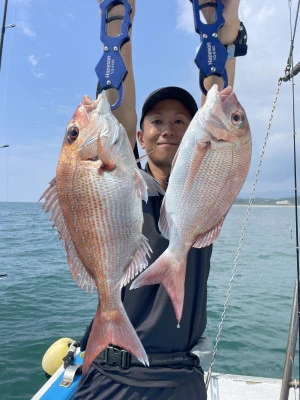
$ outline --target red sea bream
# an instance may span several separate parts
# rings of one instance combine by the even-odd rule
[[[96,101],[92,101],[89,97],[85,96],[67,126],[55,178],[41,198],[45,198],[44,209],[52,213],[51,219],[59,232],[64,243],[67,254],[67,258],[73,277],[81,287],[97,287],[99,302],[85,354],[83,371],[86,371],[96,356],[110,344],[125,348],[137,357],[143,364],[148,365],[148,359],[144,349],[136,333],[129,320],[121,301],[121,288],[148,265],[147,257],[151,250],[146,239],[142,234],[143,215],[142,210],[142,199],[147,201],[147,185],[152,193],[160,187],[153,178],[138,169],[133,154],[125,129],[112,114],[105,96],[101,94]]]
[[[169,240],[169,245],[165,252],[145,271],[140,274],[131,285],[132,289],[151,284],[163,283],[172,301],[178,323],[181,319],[183,306],[187,255],[191,247],[201,248],[210,245],[218,238],[224,220],[229,210],[241,189],[249,170],[251,155],[251,136],[249,124],[244,110],[230,87],[219,92],[216,85],[210,89],[205,103],[193,118],[184,136],[173,162],[169,183],[162,205],[159,225],[162,235]]]

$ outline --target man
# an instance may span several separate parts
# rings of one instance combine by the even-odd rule
[[[172,304],[167,293],[162,285],[152,285],[129,291],[130,284],[123,289],[122,298],[126,311],[149,357],[150,367],[144,367],[135,358],[125,351],[112,346],[97,357],[88,371],[83,375],[74,399],[97,400],[107,399],[120,400],[180,400],[184,398],[203,400],[207,398],[202,369],[198,358],[191,353],[192,348],[197,345],[206,327],[206,310],[207,284],[212,246],[201,249],[191,248],[188,256],[183,316],[178,329]],[[143,106],[137,137],[141,146],[149,155],[145,169],[149,174],[153,175],[163,188],[167,188],[168,180],[171,170],[171,164],[182,138],[197,109],[197,104],[191,95],[183,89],[176,87],[167,87],[154,92],[147,98]],[[122,55],[128,71],[124,84],[124,99],[120,107],[115,111],[115,115],[125,127],[133,147],[136,141],[136,129],[135,92],[131,53],[131,43],[127,42],[122,49]],[[143,204],[144,220],[143,234],[147,237],[153,252],[150,263],[155,261],[167,247],[168,241],[160,235],[158,224],[162,196],[150,198],[147,204]],[[230,44],[236,39],[239,26],[238,12],[239,0],[223,0],[226,23],[220,32],[220,38],[223,44]],[[120,26],[118,15],[122,15],[122,9],[117,6],[111,10],[110,17],[118,16],[108,25],[108,33],[112,35],[118,34]],[[226,67],[230,86],[234,83],[235,59],[227,61]],[[215,11],[213,7],[207,7],[202,11],[208,22],[213,21]],[[217,78],[206,78],[205,86],[208,90]],[[135,12],[135,0],[130,0],[133,19]],[[83,348],[88,338],[89,328],[81,344]],[[112,94],[108,93],[111,103],[115,102]],[[206,1],[199,0],[199,5]]]

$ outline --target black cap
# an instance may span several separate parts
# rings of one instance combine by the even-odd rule
[[[157,90],[153,92],[147,97],[142,108],[142,113],[140,121],[140,126],[142,125],[145,115],[159,102],[163,100],[172,99],[177,100],[183,104],[190,113],[192,118],[197,113],[198,107],[196,102],[192,95],[187,91],[179,87],[170,86],[168,87],[164,87]]]

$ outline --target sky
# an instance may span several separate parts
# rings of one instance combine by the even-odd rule
[[[6,22],[6,26],[13,23],[16,27],[6,29],[4,41],[0,79],[0,145],[9,144],[9,148],[0,148],[0,201],[23,201],[36,202],[54,176],[67,123],[85,94],[95,98],[97,79],[95,68],[102,55],[102,45],[100,41],[100,20],[97,0],[9,0]],[[247,115],[252,132],[253,150],[249,174],[239,196],[248,199],[252,191],[267,131],[279,78],[284,76],[291,42],[289,3],[292,9],[292,21],[294,25],[297,3],[289,0],[274,1],[270,0],[241,0],[239,17],[245,24],[248,35],[248,56],[238,58],[234,90]],[[188,89],[199,103],[201,97],[198,82],[198,69],[193,61],[201,39],[194,29],[192,6],[190,0],[136,0],[136,12],[132,37],[134,70],[136,83],[137,111],[139,115],[144,100],[151,91],[163,86],[176,85]],[[255,197],[292,197],[294,193],[292,86],[290,81],[281,86],[267,145],[263,157],[255,193]],[[295,79],[295,109],[300,110],[300,73]],[[300,61],[300,36],[298,28],[294,49],[294,66]],[[298,148],[297,161],[300,162],[299,135],[295,135],[295,141]],[[5,0],[0,0],[0,17],[2,21]],[[295,119],[296,131],[300,132],[299,112]]]

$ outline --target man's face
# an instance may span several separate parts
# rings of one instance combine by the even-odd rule
[[[151,166],[151,162],[160,168],[171,167],[172,162],[184,134],[192,118],[189,112],[181,102],[173,99],[167,99],[159,102],[145,115],[143,123],[143,131],[137,131],[138,139],[142,148],[149,154],[148,159]]]

